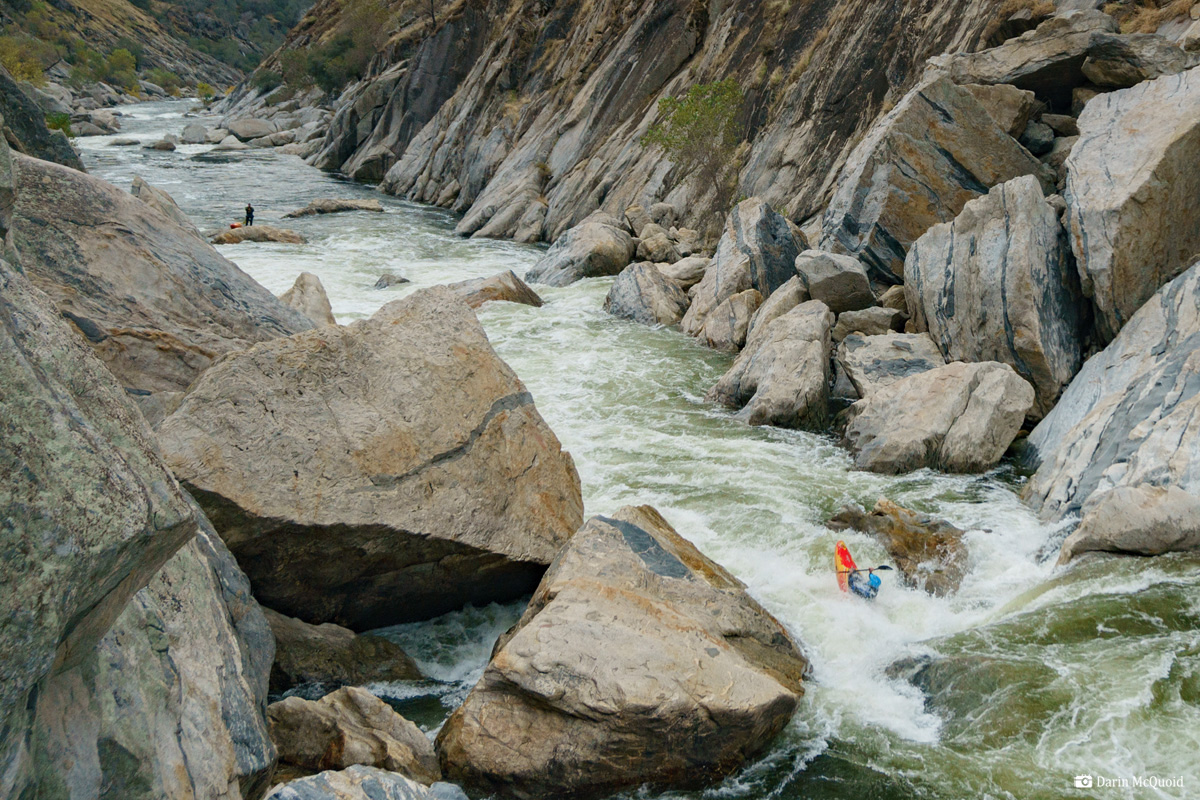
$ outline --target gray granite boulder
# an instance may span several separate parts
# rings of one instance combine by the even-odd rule
[[[703,326],[696,336],[711,348],[736,352],[745,345],[753,315],[763,303],[763,297],[756,289],[751,288],[731,296],[714,308],[706,318]]]
[[[1129,555],[1150,556],[1171,552],[1200,552],[1200,497],[1174,486],[1164,487],[1143,484],[1135,486],[1120,486],[1104,494],[1096,503],[1062,545],[1058,564],[1065,564],[1086,552],[1105,552]]]
[[[875,304],[876,300],[867,271],[857,258],[815,250],[806,250],[795,259],[795,269],[802,281],[810,299],[823,301],[835,314],[863,309]]]
[[[540,308],[544,303],[541,297],[512,271],[512,269],[490,277],[466,280],[447,285],[468,303],[471,308],[479,308],[485,303],[495,301],[518,303]]]
[[[604,302],[604,310],[616,317],[650,325],[675,325],[681,320],[689,305],[687,294],[679,284],[664,275],[655,264],[646,262],[629,265],[615,280]]]
[[[428,787],[396,773],[372,767],[357,765],[344,770],[328,770],[317,775],[288,782],[273,788],[264,800],[467,800],[467,796],[456,787],[450,784],[441,783]]]
[[[848,311],[838,315],[832,334],[833,341],[838,344],[853,332],[866,336],[875,336],[903,330],[907,317],[903,312],[893,309],[875,306],[856,311]]]
[[[319,278],[312,273],[302,272],[297,278],[290,289],[280,296],[280,300],[287,306],[300,312],[317,326],[337,324],[332,312],[330,301]]]
[[[1186,52],[1163,37],[1156,34],[1117,35],[1099,33],[1092,38],[1086,59],[1082,65],[1081,70],[1086,78],[1094,84],[1101,87],[1126,88],[1160,76],[1179,73],[1200,63],[1200,56]]]
[[[358,635],[346,628],[330,623],[312,625],[265,608],[263,612],[276,641],[275,658],[270,675],[271,693],[279,694],[298,686],[311,686],[324,690],[345,685],[362,685],[377,682],[421,680],[422,676],[415,662],[396,644],[380,636]]]
[[[606,213],[596,212],[560,236],[542,258],[525,276],[525,281],[563,287],[585,278],[619,274],[634,258],[636,249],[633,240],[620,222]]]
[[[839,345],[836,358],[860,396],[866,398],[876,390],[908,377],[943,366],[945,361],[938,347],[927,334],[892,334],[865,336],[853,333],[846,336]]]

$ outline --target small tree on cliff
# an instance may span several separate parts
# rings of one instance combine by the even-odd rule
[[[659,146],[685,175],[694,177],[700,186],[714,191],[716,208],[723,212],[730,206],[737,188],[738,166],[735,159],[742,138],[738,120],[743,101],[743,90],[736,80],[731,78],[719,82],[693,85],[682,98],[662,98],[659,102],[659,120],[641,140],[642,146]]]

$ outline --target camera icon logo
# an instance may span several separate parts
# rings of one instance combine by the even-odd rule
[[[1089,775],[1079,775],[1074,777],[1074,786],[1077,788],[1093,788],[1093,777]]]

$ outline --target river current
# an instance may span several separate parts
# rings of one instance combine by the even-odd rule
[[[1061,531],[1041,523],[1017,498],[1023,478],[1009,466],[983,476],[949,476],[923,471],[895,478],[859,472],[833,438],[768,428],[750,428],[702,398],[731,362],[679,333],[611,319],[601,308],[611,277],[560,288],[535,287],[547,302],[543,308],[492,302],[478,312],[494,346],[528,386],[540,411],[578,464],[588,517],[629,504],[650,503],[702,551],[734,572],[803,645],[813,665],[812,679],[795,721],[766,753],[717,787],[694,793],[633,792],[638,798],[930,798],[1200,798],[1200,558],[1175,556],[1152,559],[1101,559],[1066,572],[1053,567]],[[89,171],[127,190],[136,174],[171,194],[203,231],[227,227],[251,201],[259,224],[282,224],[307,236],[307,245],[242,244],[219,249],[276,295],[286,290],[302,270],[320,276],[339,322],[351,322],[420,287],[531,267],[543,252],[534,246],[455,237],[453,214],[381,195],[269,150],[214,154],[207,145],[181,145],[174,153],[111,145],[108,136],[76,139]],[[886,572],[880,596],[871,604],[838,591],[832,567],[835,540],[821,523],[847,502],[871,506],[879,496],[944,518],[969,531],[970,571],[957,595],[940,599],[901,586]],[[384,631],[415,658],[431,681],[369,687],[433,733],[481,673],[495,638],[519,617],[522,604],[474,609]],[[190,102],[171,101],[124,107],[120,135],[149,142],[182,129]],[[341,214],[280,221],[281,215],[320,197],[379,197],[386,212]],[[870,538],[848,532],[845,537],[859,564],[887,563],[885,550]],[[373,283],[386,271],[404,275],[413,283],[379,291]],[[904,661],[910,674],[931,659],[914,686],[888,667]],[[1075,788],[1075,776],[1091,776],[1092,788]]]

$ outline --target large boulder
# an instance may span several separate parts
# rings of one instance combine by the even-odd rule
[[[1163,75],[1175,74],[1200,63],[1200,56],[1186,52],[1163,37],[1156,34],[1113,35],[1100,33],[1093,36],[1081,71],[1087,79],[1097,86],[1119,88],[1126,88]]]
[[[995,123],[972,93],[941,77],[914,87],[894,109],[877,122],[851,154],[839,176],[832,199],[823,218],[822,249],[854,255],[867,267],[873,280],[890,285],[901,282],[907,247],[936,223],[952,220],[969,200],[987,192],[990,187],[1022,175],[1043,173],[1044,166]]]
[[[152,186],[139,176],[135,176],[131,189],[131,194],[173,221],[181,228],[201,238],[199,230],[185,212],[182,211],[169,193]]]
[[[598,212],[591,215],[578,225],[563,233],[537,264],[526,273],[525,280],[534,283],[542,283],[553,286],[564,286],[585,278],[619,274],[631,261],[636,253],[633,240],[620,222],[607,214]]]
[[[213,235],[210,240],[213,244],[225,245],[238,244],[245,242],[301,244],[306,242],[305,237],[295,231],[266,225],[250,225],[226,230]]]
[[[771,322],[787,313],[797,306],[810,299],[799,275],[793,277],[765,300],[752,317],[747,335],[747,340],[754,338],[756,331],[766,326]]]
[[[466,795],[452,785],[443,783],[428,787],[399,774],[376,768],[358,765],[344,770],[331,770],[276,786],[264,800],[467,800]]]
[[[297,278],[290,289],[280,296],[281,303],[301,313],[315,325],[320,326],[337,324],[332,312],[332,308],[326,292],[319,278],[312,273],[302,272]]]
[[[1104,494],[1084,518],[1077,529],[1063,542],[1058,563],[1064,564],[1087,552],[1109,552],[1130,555],[1152,556],[1170,552],[1200,552],[1200,498],[1175,486],[1163,487],[1148,485],[1120,486]]]
[[[828,307],[818,301],[807,301],[758,329],[732,367],[709,392],[708,399],[733,408],[745,407],[740,416],[752,425],[766,425],[822,431],[827,428],[829,419],[830,333],[834,318]]]
[[[944,596],[958,590],[969,566],[967,549],[963,539],[964,531],[946,521],[902,507],[881,497],[870,513],[857,506],[846,506],[831,519],[827,526],[834,530],[853,529],[873,536],[883,545],[906,583],[936,596]]]
[[[209,130],[201,122],[191,122],[184,127],[180,135],[180,141],[184,144],[206,144]]]
[[[267,136],[277,131],[275,124],[267,120],[251,118],[244,118],[230,121],[222,126],[234,137],[243,143],[255,139]]]
[[[1176,487],[1192,494],[1200,494],[1200,361],[1200,262],[1165,286],[1137,312],[1111,344],[1086,362],[1053,411],[1035,428],[1028,440],[1042,462],[1025,489],[1026,500],[1046,518],[1058,520],[1072,514],[1087,515],[1108,491],[1125,486]]]
[[[797,256],[795,268],[810,298],[824,302],[835,314],[867,308],[875,304],[876,299],[866,270],[858,258],[815,250],[807,250]]]
[[[689,305],[687,294],[679,284],[664,275],[654,263],[643,262],[628,266],[616,279],[604,302],[604,310],[614,316],[649,325],[675,325],[681,320]]]
[[[900,380],[876,390],[850,407],[852,418],[845,431],[845,443],[853,451],[858,468],[888,474],[898,474],[925,468],[961,473],[981,472],[995,465],[1013,441],[1034,402],[1034,389],[1008,365],[992,362],[970,364],[956,362]]]
[[[311,201],[308,205],[301,209],[284,214],[284,218],[295,218],[316,215],[361,211],[381,213],[384,209],[380,201],[373,198],[354,199],[342,198],[324,198]]]
[[[363,685],[376,682],[420,680],[422,676],[415,662],[396,644],[379,636],[358,635],[346,628],[330,623],[312,625],[268,609],[262,609],[276,641],[275,659],[270,672],[270,690],[277,695],[295,687],[312,687],[318,691],[348,685]]]
[[[911,247],[905,266],[905,291],[916,331],[928,331],[947,361],[996,361],[1008,364],[1033,385],[1038,396],[1032,414],[1039,419],[1047,414],[1082,363],[1081,339],[1086,316],[1075,270],[1070,261],[1067,241],[1055,209],[1045,199],[1035,178],[1025,176],[992,188],[988,194],[969,202],[953,222],[934,226]]]
[[[670,264],[664,263],[655,265],[663,275],[679,284],[685,291],[690,289],[702,280],[711,262],[711,258],[704,256],[690,256]]]
[[[355,765],[379,767],[425,784],[440,781],[441,771],[431,742],[417,726],[393,710],[388,704],[361,688],[344,687],[314,702],[293,696],[272,704],[266,709],[271,738],[277,747],[280,763],[313,773],[329,769],[343,769]]]
[[[10,225],[11,245],[30,280],[51,297],[60,313],[70,320],[124,386],[137,394],[183,390],[220,355],[258,342],[312,328],[312,322],[286,306],[238,268],[169,217],[132,195],[91,176],[43,161],[18,156],[14,158],[16,194]]]
[[[751,288],[732,296],[716,306],[706,318],[704,324],[696,336],[711,348],[736,352],[744,346],[752,319],[754,315],[763,302],[763,296],[755,289]]]
[[[448,285],[472,308],[480,308],[485,302],[498,301],[517,303],[540,308],[544,303],[540,296],[511,270],[493,276],[456,282]]]
[[[1194,201],[1200,194],[1200,170],[1194,169],[1200,154],[1200,68],[1093,98],[1079,118],[1080,136],[1066,161],[1067,176],[1064,194],[1072,248],[1078,263],[1084,293],[1096,304],[1096,326],[1104,342],[1110,341],[1137,310],[1164,284],[1187,268],[1200,253],[1200,205]]]
[[[967,84],[962,87],[969,91],[1001,129],[1014,138],[1020,137],[1039,106],[1035,93],[1006,84]]]
[[[200,528],[200,516],[160,460],[151,433],[123,389],[52,307],[51,300],[8,264],[0,260],[0,420],[5,432],[0,438],[0,547],[6,555],[0,562],[3,611],[0,624],[0,771],[8,788],[28,780],[27,738],[36,696],[48,677],[73,669],[88,658],[133,597]]]
[[[760,199],[750,198],[738,204],[729,214],[713,260],[702,279],[693,290],[693,301],[682,323],[684,332],[694,336],[699,335],[709,314],[732,296],[753,288],[765,299],[795,276],[795,258],[808,245],[801,234],[797,234],[785,218]]]
[[[893,309],[875,306],[856,311],[848,311],[838,315],[832,334],[833,341],[838,344],[851,334],[857,333],[863,336],[873,336],[882,335],[903,330],[907,317],[903,312]]]
[[[285,614],[316,623],[332,621],[358,631],[433,616],[470,604],[509,600],[529,592],[583,516],[579,480],[572,461],[535,409],[531,396],[509,367],[496,356],[472,311],[451,289],[436,286],[388,304],[371,318],[345,327],[329,327],[264,344],[226,358],[198,380],[177,410],[160,424],[159,438],[169,466],[203,506],[247,573],[261,602]]]
[[[938,347],[927,334],[893,334],[865,336],[853,333],[846,336],[838,347],[836,358],[860,396],[865,399],[878,389],[912,376],[944,366],[945,361]]]
[[[266,790],[277,759],[265,719],[267,680],[273,652],[272,634],[250,592],[250,585],[217,535],[205,524],[201,533],[167,562],[153,580],[132,599],[105,638],[79,666],[49,680],[37,699],[37,727],[33,757],[39,797],[119,797],[123,800],[194,800],[203,796],[250,800]]]
[[[746,594],[744,585],[673,530],[653,508],[625,506],[612,517],[594,517],[578,531],[556,559],[518,624],[501,638],[480,681],[442,728],[436,744],[447,777],[479,792],[531,797],[594,797],[642,784],[692,787],[733,772],[784,728],[798,704],[807,662],[782,625]]]

